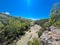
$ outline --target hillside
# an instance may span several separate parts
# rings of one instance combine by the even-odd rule
[[[42,44],[44,45],[48,45],[46,44],[50,45],[50,44],[54,45],[55,43],[58,44],[59,44],[60,40],[60,31],[59,33],[60,29],[60,6],[56,5],[55,4],[50,13],[50,18],[37,20],[33,21],[34,20],[27,19],[20,17],[14,17],[6,14],[0,13],[0,45],[10,45],[8,44],[12,45],[12,44],[16,45],[16,41],[17,43],[17,45],[21,45],[19,44],[23,45],[25,44],[26,45],[27,45],[27,43],[29,43],[28,45],[29,45],[30,45],[30,44],[31,43],[31,44],[32,45],[35,44],[33,45],[38,45],[36,44],[40,45],[41,45],[41,44],[39,41],[40,38],[40,41],[44,42]],[[36,40],[33,38],[37,36],[39,36],[38,40],[37,38]],[[30,42],[29,42],[30,38],[34,41],[32,42]],[[41,25],[42,28],[40,28]],[[38,29],[38,27],[39,27],[39,28]],[[36,32],[35,33],[35,31],[36,31]],[[37,31],[38,31],[38,32],[37,33]],[[20,38],[21,38],[21,39],[20,40]],[[51,42],[51,40],[52,40],[52,41]],[[24,43],[24,41],[25,41],[25,42]],[[36,41],[38,42],[35,42]],[[22,44],[22,43],[23,43],[23,44]]]
[[[8,45],[13,43],[13,41],[16,41],[17,43],[17,41],[20,37],[26,33],[26,31],[28,31],[31,25],[31,22],[34,22],[32,20],[19,17],[14,17],[6,14],[0,13],[0,45]]]
[[[23,18],[21,17],[16,17],[9,15],[1,13],[0,14],[0,21],[5,24],[7,24],[7,20],[10,18],[13,18],[17,20],[19,19],[21,22],[27,21],[31,21],[33,20]]]
[[[15,18],[15,17],[2,13],[0,13],[0,21],[5,24],[7,24],[7,23],[8,18],[12,18],[10,17],[14,18]]]
[[[49,21],[49,18],[45,19],[36,20],[35,23],[36,24],[41,25],[39,26],[44,27],[44,24]]]
[[[44,22],[44,25],[43,25],[43,23],[41,23],[42,25],[44,26],[38,33],[39,37],[42,43],[42,45],[60,45],[60,3],[58,3],[54,5],[50,13],[50,17],[49,20],[46,23]],[[44,28],[46,28],[44,29]],[[40,23],[39,24],[40,24]]]
[[[50,17],[49,21],[50,25],[59,26],[60,25],[59,21],[60,23],[60,4],[55,4],[57,5],[54,5],[50,13]]]

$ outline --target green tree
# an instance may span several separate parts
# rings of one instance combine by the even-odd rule
[[[59,21],[60,21],[60,5],[59,7],[60,3],[56,3],[56,5],[55,3],[51,11],[50,16],[49,22],[52,26],[53,24],[56,25],[56,22]]]
[[[6,30],[8,38],[14,37],[18,37],[17,36],[20,32],[21,25],[20,21],[13,18],[9,18],[8,20],[7,29]]]
[[[0,31],[4,26],[4,25],[1,21],[0,24]]]

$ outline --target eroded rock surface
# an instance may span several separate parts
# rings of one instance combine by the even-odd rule
[[[41,41],[43,45],[60,45],[60,29],[59,29],[56,27],[52,26],[50,27],[51,31],[44,31],[40,38]]]

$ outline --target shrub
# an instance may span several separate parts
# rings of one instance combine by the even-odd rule
[[[28,44],[29,45],[42,45],[40,41],[39,42],[38,38],[33,38],[33,41],[29,41]]]

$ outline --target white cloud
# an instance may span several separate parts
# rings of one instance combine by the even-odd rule
[[[8,12],[4,12],[4,14],[10,15],[10,13]]]

